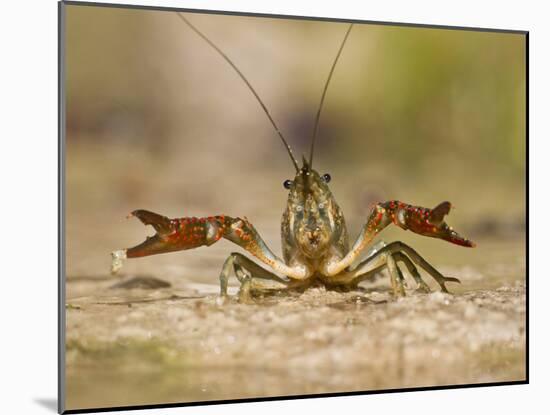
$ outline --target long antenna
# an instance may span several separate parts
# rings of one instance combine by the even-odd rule
[[[244,75],[224,52],[220,50],[217,46],[191,23],[187,19],[180,11],[176,14],[197,34],[203,39],[225,59],[237,73],[245,83],[256,98],[260,104],[280,138],[285,146],[297,172],[299,171],[299,167],[297,161],[294,157],[291,149],[270,114],[267,108],[253,87]]]
[[[336,56],[330,71],[326,82],[323,91],[319,107],[317,112],[312,136],[310,152],[309,164],[311,169],[313,160],[314,148],[316,138],[317,134],[320,116],[326,94],[329,84],[335,68],[348,37],[353,26],[353,23],[349,25],[349,26]]]

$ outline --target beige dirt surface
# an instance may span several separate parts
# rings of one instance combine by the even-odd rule
[[[478,250],[457,249],[457,257],[440,258],[436,265],[445,275],[459,277],[463,284],[448,284],[453,294],[438,292],[423,294],[414,292],[414,281],[408,277],[408,297],[396,300],[392,297],[387,276],[362,284],[358,290],[349,292],[328,291],[323,287],[312,288],[302,293],[284,293],[257,298],[248,304],[238,303],[236,285],[230,288],[231,297],[222,302],[218,295],[217,276],[220,269],[208,259],[208,249],[200,248],[198,259],[212,265],[200,274],[200,264],[191,253],[184,253],[188,265],[179,267],[183,260],[176,255],[166,256],[155,273],[155,260],[140,264],[145,273],[132,272],[131,260],[126,272],[114,277],[107,274],[89,275],[67,275],[67,337],[66,341],[67,409],[280,396],[524,380],[525,376],[526,309],[525,256],[523,243],[485,242],[493,255],[487,255],[483,248]],[[472,266],[459,265],[462,255],[468,255]],[[192,272],[205,278],[191,278]]]

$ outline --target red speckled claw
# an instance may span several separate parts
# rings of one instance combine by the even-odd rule
[[[145,225],[150,225],[155,229],[156,233],[153,237],[147,237],[145,241],[138,245],[131,248],[127,249],[126,254],[128,258],[132,258],[158,254],[194,248],[203,245],[208,245],[213,242],[212,238],[218,239],[222,236],[218,231],[220,224],[217,218],[191,218],[171,219],[165,216],[149,211],[140,209],[130,213],[130,217],[135,216]]]
[[[472,241],[461,236],[452,229],[445,224],[445,225],[448,229],[447,234],[442,237],[442,239],[444,239],[450,242],[461,246],[468,247],[476,247],[476,243]]]
[[[420,235],[438,238],[465,247],[476,247],[475,243],[460,235],[450,227],[447,224],[443,219],[449,213],[452,206],[450,202],[446,201],[441,203],[432,209],[415,206],[396,201],[389,201],[382,206],[389,211],[392,221],[397,225],[406,230],[410,230]]]
[[[130,217],[135,216],[145,225],[151,225],[157,233],[138,245],[126,250],[126,258],[132,258],[190,249],[202,246],[209,246],[216,242],[223,237],[241,246],[255,255],[264,255],[265,245],[250,222],[245,218],[233,218],[225,215],[205,217],[187,217],[172,219],[150,211],[140,209],[131,212]]]
[[[130,213],[129,217],[137,217],[143,224],[152,226],[156,231],[155,235],[148,237],[140,244],[130,248],[112,252],[112,259],[111,272],[115,273],[121,268],[123,259],[141,257],[196,248],[203,246],[209,246],[224,238],[243,248],[260,260],[282,274],[297,279],[307,279],[309,270],[305,267],[290,267],[272,253],[253,226],[246,218],[232,217],[221,215],[205,217],[184,217],[172,219],[149,211],[140,209]]]

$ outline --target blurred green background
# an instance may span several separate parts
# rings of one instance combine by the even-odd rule
[[[233,70],[172,12],[73,6],[67,7],[66,82],[67,120],[67,219],[69,258],[87,249],[86,257],[108,262],[106,252],[135,244],[143,239],[143,228],[121,221],[129,211],[142,207],[170,216],[202,216],[221,213],[248,217],[278,253],[280,217],[287,199],[282,181],[293,176],[293,170],[284,148],[255,99]],[[429,207],[447,199],[457,206],[448,221],[472,238],[523,236],[525,220],[526,83],[524,35],[516,34],[358,24],[353,29],[334,74],[322,114],[314,165],[322,173],[328,172],[334,177],[330,187],[344,210],[352,235],[366,219],[371,202],[394,199]],[[187,14],[190,19],[229,55],[254,85],[297,155],[308,151],[313,123],[323,85],[348,24],[342,23],[199,14]],[[386,237],[402,237],[404,232],[391,230]],[[69,271],[79,267],[76,261],[68,261]],[[82,258],[83,270],[91,265]]]

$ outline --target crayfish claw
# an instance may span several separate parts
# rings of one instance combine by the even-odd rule
[[[134,211],[130,213],[127,217],[135,216],[145,225],[151,225],[160,235],[169,234],[172,230],[172,225],[170,220],[168,217],[146,210],[140,209]]]
[[[443,238],[444,239],[450,242],[461,246],[468,247],[476,247],[476,243],[468,239],[463,237],[451,228],[449,227],[444,223],[442,223],[446,226],[443,229],[447,231]]]
[[[429,215],[429,220],[432,224],[437,225],[438,225],[442,222],[445,215],[449,214],[450,210],[452,206],[450,202],[446,201],[444,201],[438,205],[433,209],[431,211]]]
[[[451,203],[447,201],[441,203],[432,209],[411,205],[397,201],[391,201],[378,205],[385,210],[381,213],[389,212],[391,219],[395,224],[403,229],[425,236],[439,238],[458,245],[466,247],[476,247],[475,243],[460,235],[444,221],[444,217],[449,214],[452,207]]]

